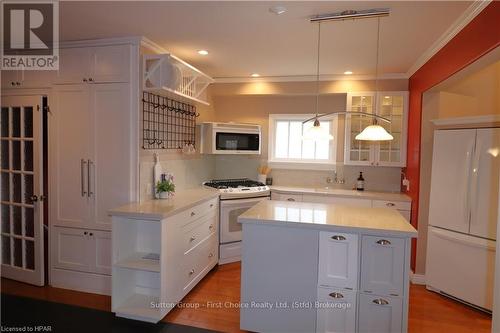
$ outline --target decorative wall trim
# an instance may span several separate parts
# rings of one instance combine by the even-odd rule
[[[445,119],[434,119],[430,121],[437,126],[459,125],[476,124],[485,124],[496,123],[500,122],[500,115],[488,115],[484,116],[462,117],[447,118]]]
[[[292,76],[265,76],[256,78],[246,77],[215,77],[215,83],[238,83],[261,82],[309,82],[316,81],[316,75],[294,75]],[[320,81],[360,81],[375,80],[375,75],[353,75],[331,74],[320,75]],[[379,80],[388,80],[407,79],[410,77],[405,73],[393,73],[391,74],[379,75]]]
[[[410,281],[412,284],[419,285],[426,285],[426,279],[424,274],[416,274],[412,271],[410,271]]]
[[[410,77],[450,41],[454,37],[468,24],[485,8],[490,4],[491,0],[477,0],[472,3],[460,17],[449,27],[441,37],[434,42],[428,50],[424,52],[410,68],[406,74],[407,77]]]

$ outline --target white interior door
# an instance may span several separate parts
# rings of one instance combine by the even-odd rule
[[[476,131],[474,128],[469,130],[438,130],[434,132],[433,160],[432,165],[431,186],[429,216],[429,224],[435,226],[446,229],[465,233],[469,233],[470,207],[470,194],[472,158],[475,143]]]
[[[471,189],[471,209],[470,234],[490,239],[496,239],[496,234],[499,199],[499,186],[500,160],[500,128],[493,128],[489,129],[477,129],[476,146],[472,170]]]
[[[44,285],[43,204],[39,202],[43,195],[42,148],[42,96],[7,96],[2,98],[1,105],[0,130],[1,142],[1,176],[0,180],[1,196],[1,276],[37,285]]]

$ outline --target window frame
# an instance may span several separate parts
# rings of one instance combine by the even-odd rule
[[[310,159],[275,158],[275,139],[276,125],[277,121],[289,121],[298,120],[302,121],[314,117],[315,114],[269,114],[268,150],[268,165],[277,169],[299,169],[322,170],[331,170],[332,166],[336,165],[336,158],[338,138],[338,118],[334,115],[322,117],[319,121],[329,121],[330,125],[329,129],[334,138],[329,141],[329,159],[322,160]]]

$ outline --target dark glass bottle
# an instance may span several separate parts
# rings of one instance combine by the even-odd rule
[[[356,189],[356,190],[360,191],[364,191],[364,185],[365,181],[363,177],[362,172],[360,172],[360,174],[357,180]]]

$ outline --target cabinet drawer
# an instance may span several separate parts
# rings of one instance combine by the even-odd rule
[[[183,260],[184,264],[182,268],[182,274],[181,279],[183,295],[192,287],[194,281],[202,274],[206,272],[207,267],[216,264],[218,257],[218,241],[215,233],[206,239],[191,251],[185,254]]]
[[[318,300],[316,331],[318,333],[331,332],[342,333],[340,332],[350,333],[356,331],[356,292],[352,291],[332,288],[320,288],[318,290],[317,302]]]
[[[216,212],[212,212],[210,215],[206,215],[182,227],[182,245],[183,253],[186,253],[190,251],[200,243],[204,241],[208,236],[217,232],[217,217]]]
[[[361,257],[361,279],[360,290],[362,291],[385,295],[402,296],[405,267],[405,240],[400,238],[387,237],[381,236],[362,236]]]
[[[391,208],[399,210],[411,210],[411,202],[401,201],[391,201],[377,200],[373,200],[373,207],[380,208]]]
[[[358,303],[359,303],[358,318],[358,331],[370,333],[373,332],[382,332],[386,333],[393,332],[401,332],[402,328],[402,304],[403,306],[402,298],[396,297],[391,297],[376,295],[360,293]]]
[[[177,223],[181,226],[187,225],[201,217],[217,211],[218,207],[218,198],[215,198],[208,201],[206,201],[191,208],[181,212],[167,219],[171,219],[170,223]]]
[[[321,231],[319,239],[319,259],[318,284],[324,286],[328,286],[351,289],[357,289],[358,281],[358,235],[352,234],[327,232]]]
[[[303,195],[303,201],[306,202],[319,203],[334,204],[351,206],[368,207],[372,207],[372,203],[371,200],[365,199],[351,198],[341,197],[326,195]]]
[[[296,194],[278,193],[272,192],[271,196],[271,200],[284,201],[292,201],[301,202],[302,200],[302,194]]]

